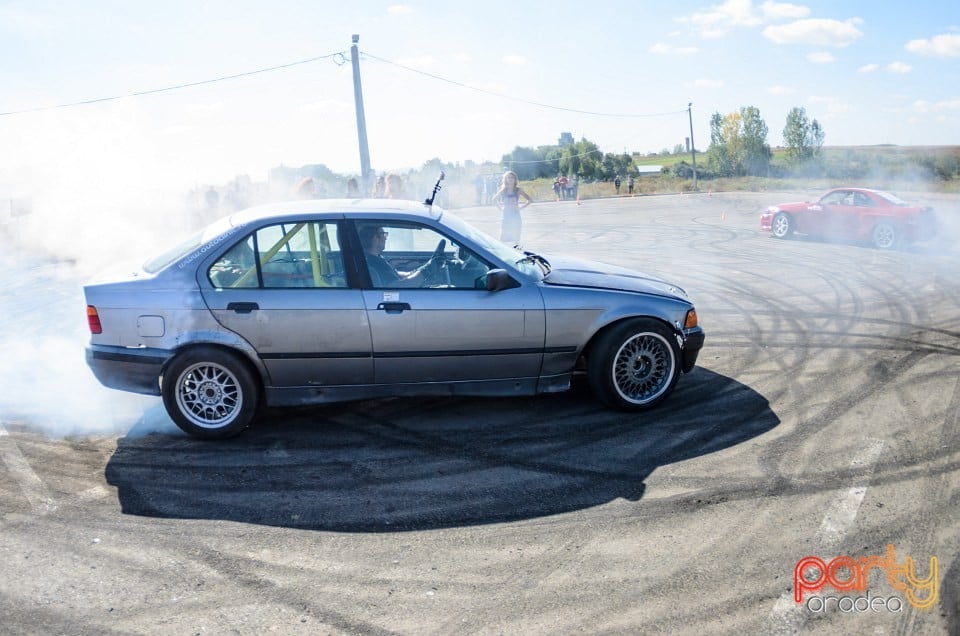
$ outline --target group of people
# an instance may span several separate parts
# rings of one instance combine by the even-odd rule
[[[577,177],[570,179],[566,175],[561,175],[554,179],[553,189],[557,200],[572,200],[576,198],[578,194],[579,181]]]
[[[628,175],[628,193],[633,195],[635,183],[633,175]],[[617,174],[614,179],[614,183],[616,194],[619,195],[621,186],[621,178],[619,174]]]
[[[519,244],[522,226],[520,211],[532,202],[532,197],[520,186],[517,174],[513,171],[506,171],[503,175],[498,189],[492,198],[492,202],[502,213],[501,234],[500,238],[503,242],[513,245]],[[398,174],[392,173],[385,176],[381,175],[377,177],[371,194],[371,198],[402,199],[409,198],[405,190],[402,178]],[[306,176],[298,185],[296,190],[298,198],[306,199],[317,198],[316,184],[312,178]],[[355,176],[347,180],[346,198],[362,198],[359,183]]]
[[[381,175],[377,177],[370,198],[404,199],[408,198],[400,175],[392,173],[385,176]],[[325,188],[311,177],[304,177],[295,188],[296,198],[305,199],[325,198],[326,194]],[[346,183],[346,198],[363,198],[359,182],[356,177],[350,177]]]

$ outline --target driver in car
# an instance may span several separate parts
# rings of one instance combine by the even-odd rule
[[[422,287],[429,283],[430,271],[440,266],[433,258],[415,270],[409,273],[399,272],[382,256],[385,246],[388,234],[382,227],[373,225],[363,225],[358,228],[359,235],[364,248],[364,253],[373,286],[378,288],[401,287]]]

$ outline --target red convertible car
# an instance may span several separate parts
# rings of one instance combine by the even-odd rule
[[[936,218],[933,208],[912,206],[889,192],[862,188],[835,188],[827,192],[815,202],[788,203],[771,206],[764,210],[760,218],[761,231],[770,231],[775,238],[788,238],[796,232],[826,238],[834,238],[869,242],[878,249],[890,249],[900,245],[933,238],[936,231]]]

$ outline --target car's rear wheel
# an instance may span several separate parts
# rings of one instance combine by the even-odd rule
[[[794,233],[794,225],[792,217],[788,214],[784,212],[778,212],[773,218],[771,227],[772,235],[777,238],[788,238]]]
[[[876,224],[873,229],[871,236],[873,245],[879,249],[890,249],[896,246],[899,237],[896,228],[890,223],[885,221]]]
[[[601,336],[588,358],[588,379],[595,395],[607,405],[624,410],[640,410],[653,407],[667,397],[672,390],[681,372],[679,349],[674,335],[664,324],[652,319],[633,319],[615,326]]]
[[[221,439],[237,435],[249,425],[257,409],[259,397],[257,383],[247,365],[234,354],[212,347],[201,347],[186,351],[175,358],[164,373],[162,385],[163,402],[169,415],[180,428],[191,436],[204,439]]]

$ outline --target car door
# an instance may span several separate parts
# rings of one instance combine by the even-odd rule
[[[208,280],[200,282],[207,305],[220,324],[241,336],[253,346],[269,371],[272,385],[277,387],[354,385],[371,383],[373,379],[372,347],[362,291],[349,286],[339,239],[339,224],[334,221],[304,221],[271,224],[256,230],[216,259],[208,269],[200,271]]]
[[[522,281],[518,287],[488,292],[483,284],[485,275],[492,265],[473,248],[431,226],[414,223],[399,223],[382,220],[357,224],[361,244],[368,244],[371,224],[388,235],[382,257],[400,270],[401,278],[392,281],[372,280],[363,293],[373,344],[375,383],[383,384],[496,380],[539,377],[545,338],[545,317],[542,297],[534,283]],[[425,264],[440,250],[447,268],[424,280],[409,276],[409,269]]]
[[[852,233],[859,215],[858,200],[857,192],[850,190],[838,190],[825,197],[826,204],[824,208],[823,226],[820,233],[825,236],[832,237],[847,237]]]

